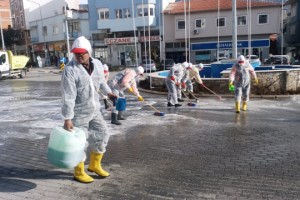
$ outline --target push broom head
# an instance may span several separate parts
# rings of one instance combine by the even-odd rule
[[[198,104],[190,102],[189,104],[188,102],[188,106],[190,106],[194,107]]]
[[[155,112],[154,115],[157,116],[164,116],[166,114],[163,112]]]

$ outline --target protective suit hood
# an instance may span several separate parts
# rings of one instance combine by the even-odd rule
[[[90,56],[92,53],[92,48],[90,43],[89,40],[88,40],[83,36],[81,36],[77,38],[74,42],[72,46],[72,50],[70,50],[74,53],[85,53],[87,51],[89,54]]]

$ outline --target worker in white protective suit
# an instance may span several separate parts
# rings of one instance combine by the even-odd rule
[[[41,59],[40,55],[37,56],[38,67],[42,68],[43,67],[42,64],[43,66],[42,57]]]
[[[101,87],[100,90],[100,97],[103,99],[104,103],[105,109],[108,109],[109,108],[108,101],[108,97],[101,92]],[[109,78],[109,69],[107,65],[108,64],[104,64],[103,66],[104,72],[105,81],[107,82]]]
[[[189,66],[191,67],[188,68],[189,72],[189,77],[186,82],[187,90],[192,93],[193,93],[193,80],[196,80],[194,81],[201,85],[203,84],[203,82],[200,76],[200,72],[204,67],[202,63],[195,65],[194,65],[191,63],[189,63]]]
[[[255,84],[258,84],[258,80],[255,72],[254,69],[247,59],[246,61],[245,56],[241,55],[240,55],[237,60],[237,61],[233,66],[230,73],[229,82],[229,88],[230,86],[231,88],[234,83],[235,91],[235,101],[236,113],[240,113],[240,106],[241,100],[243,101],[242,106],[242,110],[245,111],[247,110],[247,102],[249,101],[250,85],[251,85],[250,74],[252,75],[255,81]]]
[[[138,67],[134,69],[128,68],[127,68],[116,74],[112,79],[108,81],[108,84],[112,90],[112,91],[117,97],[118,98],[122,98],[126,100],[125,97],[124,92],[126,89],[137,97],[138,101],[144,101],[143,97],[141,96],[137,87],[137,82],[139,81],[139,77],[143,76],[144,70],[145,69],[141,66]],[[125,120],[125,118],[123,115],[123,111],[115,109],[112,110],[111,118],[111,122],[112,124],[121,125],[121,122],[118,120]]]
[[[109,135],[107,125],[100,111],[100,104],[98,92],[100,85],[105,93],[105,94],[112,97],[114,96],[111,91],[105,80],[103,67],[100,61],[91,57],[92,50],[90,42],[84,37],[82,36],[77,38],[74,42],[71,50],[74,56],[70,62],[66,65],[62,74],[61,86],[62,96],[62,116],[64,120],[64,129],[71,131],[74,126],[83,129],[86,134],[86,139],[90,135],[93,137],[90,156],[90,161],[88,170],[97,174],[102,177],[110,176],[108,172],[102,169],[101,165],[101,161],[106,150],[106,147],[109,139]],[[80,182],[85,183],[93,182],[93,178],[87,174],[84,169],[84,162],[86,159],[86,153],[81,161],[74,169],[74,179]],[[88,141],[85,146],[88,147]]]
[[[179,73],[178,79],[179,79],[180,84],[181,85],[177,86],[177,94],[178,102],[184,102],[184,100],[182,98],[182,90],[185,90],[186,88],[186,83],[189,77],[189,72],[190,66],[188,62],[183,62],[181,66],[182,68]]]
[[[168,74],[166,77],[165,81],[168,91],[167,101],[168,101],[167,105],[168,107],[172,107],[173,106],[178,107],[182,106],[182,105],[178,103],[178,88],[181,87],[181,82],[183,72],[183,68],[181,64],[174,64],[170,69]]]

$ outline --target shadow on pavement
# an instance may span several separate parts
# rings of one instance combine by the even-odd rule
[[[58,171],[43,170],[37,169],[32,169],[24,168],[12,167],[0,166],[0,172],[1,170],[0,179],[0,192],[21,192],[33,189],[37,187],[37,185],[25,179],[35,180],[33,179],[44,180],[50,179],[57,180],[69,180],[73,179],[73,174],[68,172]]]

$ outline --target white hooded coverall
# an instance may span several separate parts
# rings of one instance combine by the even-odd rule
[[[254,69],[247,59],[244,64],[240,65],[239,63],[235,63],[232,68],[231,71],[230,75],[229,80],[233,82],[234,80],[235,92],[235,101],[237,102],[241,102],[242,99],[244,103],[249,101],[250,85],[251,87],[250,73],[255,79],[257,78]]]
[[[181,64],[176,64],[170,68],[169,72],[165,80],[168,91],[167,101],[174,105],[177,104],[178,104],[178,96],[179,90],[181,94],[180,86],[177,86],[176,83],[179,84],[180,84],[182,79],[183,73],[183,68]],[[174,81],[170,79],[173,76],[175,79],[175,81]]]
[[[108,84],[112,90],[113,93],[119,97],[124,98],[125,98],[124,91],[125,90],[131,88],[132,88],[134,93],[136,96],[140,96],[139,92],[137,88],[136,77],[137,79],[138,75],[134,69],[132,69],[126,68],[126,69],[122,71],[115,75],[112,79],[108,81]]]
[[[189,68],[189,78],[186,83],[187,87],[187,89],[191,92],[193,92],[193,84],[192,80],[195,79],[197,83],[198,83],[202,84],[202,80],[200,76],[198,66],[197,68],[194,64],[191,68],[190,70]]]
[[[79,63],[74,60],[74,59],[66,65],[62,74],[61,86],[62,96],[62,106],[61,110],[63,119],[71,119],[75,127],[78,127],[84,130],[87,139],[89,135],[92,136],[92,143],[91,150],[97,153],[104,153],[109,139],[108,129],[105,121],[100,111],[100,105],[98,92],[100,85],[106,94],[111,92],[111,91],[106,82],[104,76],[104,72],[102,64],[99,60],[91,58],[89,63],[94,65],[91,75],[89,75],[85,68]],[[84,154],[83,161],[86,159],[86,154]],[[86,142],[86,149],[89,143]]]

